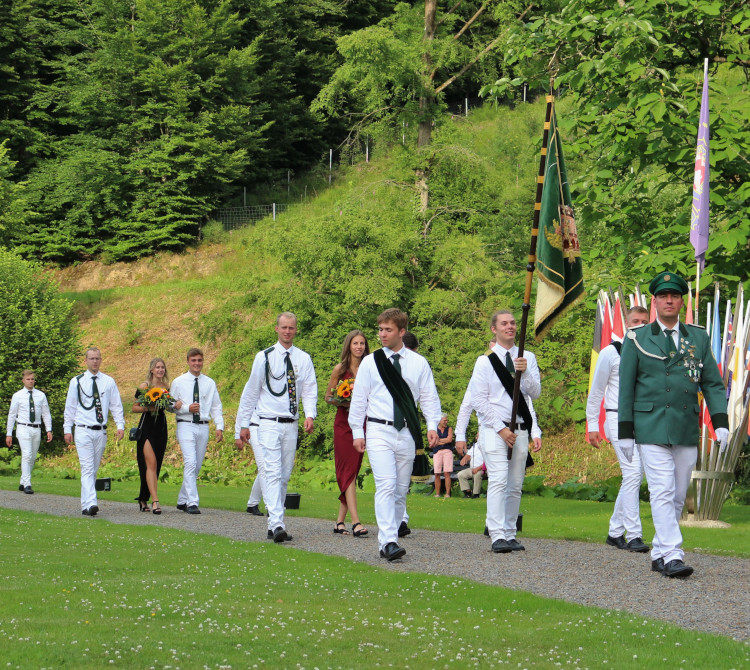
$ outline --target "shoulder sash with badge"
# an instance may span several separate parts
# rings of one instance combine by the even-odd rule
[[[418,451],[424,449],[420,422],[415,401],[410,388],[402,376],[397,373],[392,364],[388,362],[387,357],[383,349],[378,349],[372,354],[379,374],[383,382],[394,401],[400,408],[406,421],[408,429],[415,443],[415,447]]]
[[[497,354],[494,351],[487,356],[495,372],[509,397],[513,398],[514,382],[514,378],[506,367],[500,360]],[[526,426],[530,443],[532,440],[531,434],[532,422],[531,414],[522,392],[519,396],[519,403],[518,410]],[[527,455],[527,459],[526,468],[531,467],[534,463],[530,451]]]

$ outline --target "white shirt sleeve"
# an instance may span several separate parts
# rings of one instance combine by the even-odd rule
[[[352,431],[353,439],[361,439],[365,437],[364,430],[364,423],[366,418],[368,399],[371,388],[373,372],[375,368],[373,355],[371,354],[364,358],[358,370],[356,379],[354,385],[348,417],[348,422]]]
[[[533,400],[538,398],[541,393],[541,383],[540,374],[537,361],[535,355],[530,352],[525,352],[524,357],[527,361],[527,369],[521,374],[520,391]]]
[[[302,373],[301,396],[305,417],[315,419],[317,416],[317,410],[318,390],[316,377],[314,367],[311,359],[309,355],[305,354]]]
[[[223,411],[219,393],[215,383],[212,379],[213,391],[210,411],[210,415],[214,422],[217,430],[224,431],[224,426]]]
[[[495,432],[499,432],[506,424],[494,409],[490,401],[490,395],[491,391],[490,382],[495,373],[487,356],[480,356],[476,361],[470,382],[469,387],[475,411],[482,417],[483,426],[492,428]]]
[[[48,401],[46,394],[42,393],[41,408],[42,416],[47,432],[52,432],[52,419]]]
[[[469,388],[467,387],[457,418],[456,423],[455,438],[457,442],[466,442],[466,430],[468,426],[473,409],[472,397]]]
[[[533,406],[533,403],[529,397],[527,403],[532,420],[531,437],[534,438],[542,438],[542,432],[539,426],[538,422],[537,415]]]
[[[190,415],[189,406],[192,402],[192,388],[189,394],[186,391],[185,375],[182,375],[173,381],[170,392],[175,399],[175,401],[180,400],[182,404],[179,409],[175,410],[175,414],[179,416]]]
[[[77,390],[77,379],[75,376],[70,382],[65,404],[63,428],[65,434],[72,433],[72,429],[74,424],[78,403]]]
[[[264,362],[263,352],[259,352],[256,356],[253,363],[250,376],[246,383],[241,396],[238,410],[237,421],[240,422],[240,428],[245,428],[249,427],[250,418],[256,409],[263,382]]]
[[[117,429],[124,430],[125,427],[123,407],[119,390],[114,380],[110,378],[112,389],[109,405],[109,410],[115,422]]]
[[[439,398],[435,384],[432,371],[426,360],[422,358],[423,362],[423,368],[420,373],[419,390],[419,404],[427,425],[427,431],[431,430],[436,431],[439,423],[442,417],[442,412]]]
[[[14,394],[11,400],[6,431],[6,436],[11,436],[14,428],[17,417],[18,411],[18,400],[16,395]]]
[[[606,389],[610,379],[612,364],[612,352],[616,353],[616,349],[612,346],[607,346],[600,353],[595,368],[590,391],[587,399],[586,410],[586,416],[588,423],[589,431],[599,431],[599,416],[602,402],[605,396]]]

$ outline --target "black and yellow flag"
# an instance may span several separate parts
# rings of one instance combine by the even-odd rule
[[[538,279],[535,312],[535,335],[539,340],[560,316],[583,296],[583,277],[579,243],[560,137],[553,108],[550,123],[545,172],[541,200],[537,246],[537,261],[536,270]]]

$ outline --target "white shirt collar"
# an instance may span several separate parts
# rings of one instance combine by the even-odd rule
[[[680,329],[680,325],[679,318],[676,324],[671,328],[669,328],[662,323],[657,316],[656,321],[660,328],[662,332],[662,333],[666,330],[668,329],[676,331],[679,335]]]
[[[514,349],[517,350],[515,343],[510,349],[506,349],[500,344],[496,343],[492,350],[500,357],[504,359],[506,353],[510,353],[513,358],[514,355]]]
[[[398,353],[401,359],[406,358],[407,354],[406,352],[412,352],[403,344],[401,348],[396,352],[391,349],[387,347],[382,347],[388,359],[392,358],[394,354]]]
[[[274,346],[274,347],[277,352],[283,356],[284,354],[289,353],[291,356],[295,348],[293,344],[287,350],[278,340]]]

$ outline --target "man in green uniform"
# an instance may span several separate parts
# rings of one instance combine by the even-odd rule
[[[648,287],[654,298],[657,317],[653,323],[629,331],[623,347],[620,366],[619,415],[619,437],[623,451],[632,455],[635,442],[640,445],[642,459],[649,487],[655,534],[651,555],[652,569],[670,577],[688,577],[694,569],[683,562],[682,537],[678,524],[696,460],[699,437],[699,414],[698,391],[703,392],[722,451],[728,440],[728,424],[726,391],[711,350],[708,334],[701,327],[679,323],[679,315],[688,287],[685,280],[668,270],[656,276]]]

